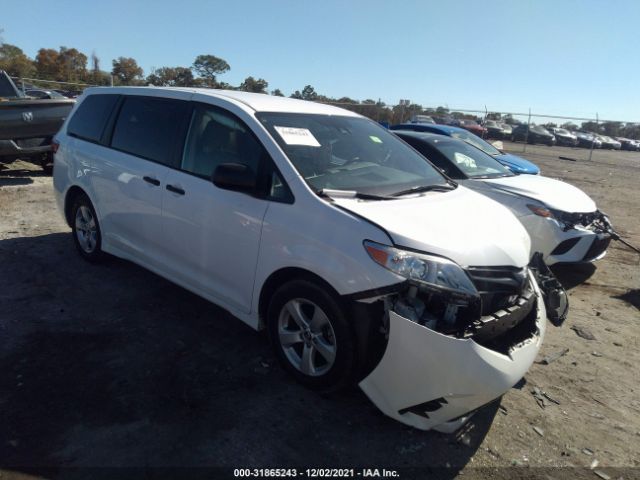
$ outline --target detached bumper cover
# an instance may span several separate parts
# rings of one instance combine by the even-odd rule
[[[472,339],[460,339],[442,334],[413,322],[393,312],[389,311],[389,339],[384,355],[376,368],[358,384],[372,402],[386,415],[408,425],[425,430],[434,428],[444,431],[450,431],[466,421],[465,415],[501,396],[522,378],[533,362],[540,348],[546,328],[546,311],[537,285],[533,282],[537,300],[535,304],[535,332],[527,339],[512,347],[506,355],[480,345]]]

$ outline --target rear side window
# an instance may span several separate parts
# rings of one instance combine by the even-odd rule
[[[67,130],[68,135],[93,142],[99,142],[110,114],[118,100],[120,96],[111,94],[106,94],[102,95],[90,95],[80,104],[70,121]]]
[[[153,97],[145,97],[127,96],[123,102],[112,136],[111,147],[149,160],[167,165],[172,165],[174,156],[177,136],[181,133],[184,116],[187,110],[187,102]]]

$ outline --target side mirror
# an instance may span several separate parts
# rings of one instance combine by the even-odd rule
[[[257,183],[257,175],[250,167],[244,164],[234,163],[224,163],[216,167],[212,176],[212,182],[218,187],[223,189],[244,192],[252,192],[256,189]]]

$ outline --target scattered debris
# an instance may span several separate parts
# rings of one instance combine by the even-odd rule
[[[605,473],[599,470],[594,470],[594,474],[604,480],[610,480],[611,477]]]
[[[613,345],[618,347],[622,347],[624,345],[618,342],[613,342]]]
[[[596,351],[594,351],[590,354],[593,356],[597,357],[601,357],[604,356],[600,353]]]
[[[575,331],[578,336],[587,340],[596,340],[596,338],[590,330],[585,327],[575,325],[570,328]]]
[[[585,455],[592,456],[594,452],[590,449],[588,448],[584,448],[582,451]]]
[[[597,311],[595,312],[596,316],[600,316],[601,314],[601,312],[599,311]]]
[[[507,415],[508,413],[507,408],[501,405],[499,407],[500,412],[504,415]]]
[[[549,394],[537,387],[534,387],[531,392],[539,406],[544,409],[551,403],[554,403],[560,406],[560,402],[553,398]]]
[[[594,413],[590,413],[589,415],[594,418],[602,420],[606,418],[605,416],[599,413],[595,412]]]
[[[539,435],[542,437],[544,436],[544,431],[540,428],[536,426],[533,426],[533,430]]]
[[[535,363],[541,364],[548,365],[553,362],[565,355],[569,352],[569,347],[544,357],[541,361]]]
[[[550,396],[546,391],[542,391],[542,395],[547,399],[552,402],[558,405],[560,405],[560,402]]]
[[[590,469],[594,469],[599,465],[599,461],[596,459],[595,459],[591,462],[590,467]]]

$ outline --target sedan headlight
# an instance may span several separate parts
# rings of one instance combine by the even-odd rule
[[[527,208],[533,213],[538,216],[540,216],[546,218],[554,218],[554,215],[552,211],[544,206],[532,204],[526,204]]]
[[[417,281],[432,287],[472,295],[478,295],[476,288],[468,276],[461,267],[454,262],[445,258],[398,249],[393,247],[366,240],[363,245],[370,257],[377,263],[391,271],[408,279]]]

